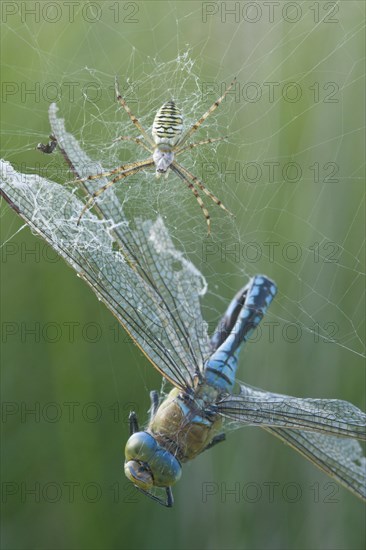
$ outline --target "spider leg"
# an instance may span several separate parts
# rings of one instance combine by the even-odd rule
[[[192,149],[198,146],[224,140],[228,138],[228,136],[220,136],[222,137],[214,138],[210,138],[194,143],[189,144],[181,148],[179,148],[175,151],[174,152],[175,156],[176,156],[189,149]]]
[[[212,112],[214,112],[234,85],[236,82],[236,77],[234,79],[221,97],[214,102],[211,106],[202,116],[185,134],[180,141],[179,145],[182,145],[200,126],[208,117]]]
[[[87,210],[92,206],[96,198],[118,181],[136,173],[142,169],[149,166],[153,165],[154,161],[151,158],[144,161],[140,161],[139,163],[133,163],[127,170],[120,174],[103,186],[93,193],[86,203],[79,216],[77,223],[79,225],[82,217]],[[115,173],[116,171],[110,172]]]
[[[132,122],[139,130],[144,137],[147,142],[148,143],[153,147],[155,146],[153,141],[152,140],[148,135],[136,117],[131,111],[126,102],[122,96],[119,90],[119,86],[118,81],[116,76],[115,81],[115,88],[117,100],[127,113]]]
[[[210,215],[197,191],[194,186],[185,175],[181,170],[182,167],[175,162],[173,162],[170,166],[171,169],[185,182],[188,187],[193,193],[205,217],[207,225],[208,231],[208,235],[210,235],[211,229]]]
[[[174,164],[182,173],[198,187],[216,204],[230,215],[234,216],[215,195],[208,190],[200,180],[180,164],[173,160],[171,167],[172,169]]]
[[[131,141],[141,146],[150,153],[152,153],[152,150],[148,147],[145,144],[140,138],[136,138],[129,136],[122,136],[113,140],[113,142],[122,141]]]
[[[146,161],[139,161],[137,162],[129,163],[125,165],[122,165],[110,171],[105,172],[88,176],[84,178],[79,179],[72,181],[75,183],[81,183],[86,181],[104,178],[122,172],[128,171],[135,168],[139,166],[144,166]],[[149,158],[148,161],[152,161],[152,158]]]

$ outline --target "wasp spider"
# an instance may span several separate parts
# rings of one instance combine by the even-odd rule
[[[170,169],[182,179],[194,195],[206,219],[209,235],[211,226],[209,213],[204,204],[198,192],[197,187],[215,203],[228,213],[231,214],[217,197],[208,190],[200,180],[174,159],[183,152],[201,145],[207,144],[226,139],[226,137],[210,138],[192,143],[186,143],[208,117],[218,107],[235,83],[236,79],[234,79],[223,95],[213,103],[197,122],[190,127],[183,135],[183,118],[181,112],[173,100],[166,102],[158,111],[153,122],[152,133],[152,139],[147,133],[138,120],[133,114],[119,91],[117,79],[115,85],[117,100],[127,113],[132,122],[141,133],[141,137],[119,137],[114,141],[132,141],[146,150],[152,155],[147,159],[123,165],[107,172],[89,176],[78,181],[80,182],[113,176],[112,180],[93,193],[85,205],[78,219],[78,225],[86,210],[94,204],[95,199],[115,183],[144,169],[155,165],[157,178],[163,174],[167,176]]]

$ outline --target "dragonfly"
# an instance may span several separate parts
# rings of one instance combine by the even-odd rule
[[[231,302],[210,340],[211,353],[201,369],[197,363],[193,366],[181,365],[178,377],[173,380],[174,388],[160,404],[157,392],[151,392],[151,404],[149,424],[145,430],[140,431],[135,412],[130,413],[130,436],[125,449],[125,475],[138,489],[163,505],[171,507],[174,501],[171,487],[181,478],[182,464],[191,460],[204,451],[225,440],[224,423],[229,420],[234,426],[258,425],[278,436],[323,469],[365,497],[365,458],[363,462],[364,473],[358,470],[355,458],[353,438],[366,439],[365,414],[350,403],[339,400],[298,398],[269,392],[241,383],[235,395],[234,391],[240,349],[248,340],[263,318],[277,291],[275,283],[265,276],[256,274]],[[150,491],[155,487],[165,487],[167,499],[163,500]]]
[[[265,275],[256,275],[234,296],[211,338],[201,312],[200,299],[206,290],[205,280],[195,266],[176,249],[162,220],[126,220],[117,197],[112,193],[106,193],[98,204],[98,215],[88,212],[81,227],[76,225],[82,203],[76,195],[64,186],[37,176],[18,174],[8,165],[4,164],[1,187],[2,196],[30,226],[32,230],[44,238],[78,273],[112,312],[153,366],[173,388],[160,400],[157,392],[152,392],[150,414],[146,429],[140,429],[136,413],[131,412],[129,419],[130,436],[125,447],[125,474],[138,490],[163,506],[172,507],[174,502],[172,487],[178,482],[182,474],[182,465],[224,440],[227,432],[238,427],[259,426],[287,443],[359,497],[366,499],[366,462],[359,440],[366,440],[366,415],[351,403],[335,399],[301,398],[278,394],[252,387],[237,380],[239,353],[265,315],[277,292],[276,284]],[[79,178],[90,172],[90,161],[74,137],[66,131],[64,121],[57,117],[57,107],[51,104],[49,113],[52,131],[61,152]],[[98,179],[85,182],[87,194],[92,194],[101,184]],[[102,173],[102,167],[95,166],[96,174]]]

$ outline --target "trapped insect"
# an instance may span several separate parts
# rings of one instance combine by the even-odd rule
[[[56,148],[57,146],[57,140],[53,135],[49,135],[49,140],[50,140],[48,144],[39,143],[36,148],[38,150],[46,154],[52,154]]]
[[[224,140],[227,136],[207,139],[192,143],[187,143],[188,139],[194,134],[211,113],[215,111],[236,82],[236,77],[231,83],[222,96],[218,98],[196,123],[183,133],[183,117],[180,110],[172,99],[168,101],[157,111],[152,128],[152,139],[147,133],[137,118],[133,114],[119,91],[117,78],[115,84],[117,100],[127,113],[132,122],[141,133],[141,137],[121,136],[114,141],[133,141],[151,154],[147,159],[126,164],[106,172],[89,176],[76,181],[80,182],[107,177],[117,174],[113,179],[93,193],[85,205],[78,219],[78,226],[83,215],[94,203],[95,199],[115,183],[144,169],[156,165],[156,176],[160,177],[164,173],[166,178],[170,169],[184,182],[194,195],[202,211],[207,223],[208,235],[211,229],[210,215],[197,190],[197,187],[221,208],[231,215],[232,214],[215,195],[206,188],[202,181],[175,160],[175,157],[188,150],[198,146]]]

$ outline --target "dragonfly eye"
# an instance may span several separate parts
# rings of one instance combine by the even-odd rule
[[[168,487],[173,485],[180,479],[182,471],[181,465],[177,458],[168,451],[160,448],[156,453],[153,460],[150,461],[149,466],[150,467],[154,477],[154,485],[161,487]]]
[[[125,450],[125,473],[128,479],[133,482],[136,486],[147,491],[151,486],[168,487],[176,483],[181,476],[181,466],[178,459],[167,450],[162,448],[157,442],[152,435],[146,432],[136,432],[131,436],[127,442]]]
[[[139,488],[145,491],[149,491],[153,486],[154,483],[152,474],[147,464],[142,463],[134,460],[129,460],[131,461],[126,462],[124,466],[125,476]]]
[[[128,440],[125,449],[125,455],[126,461],[131,460],[135,460],[139,461],[148,462],[152,459],[156,452],[158,447],[158,445],[155,439],[151,435],[146,432],[135,432]]]

